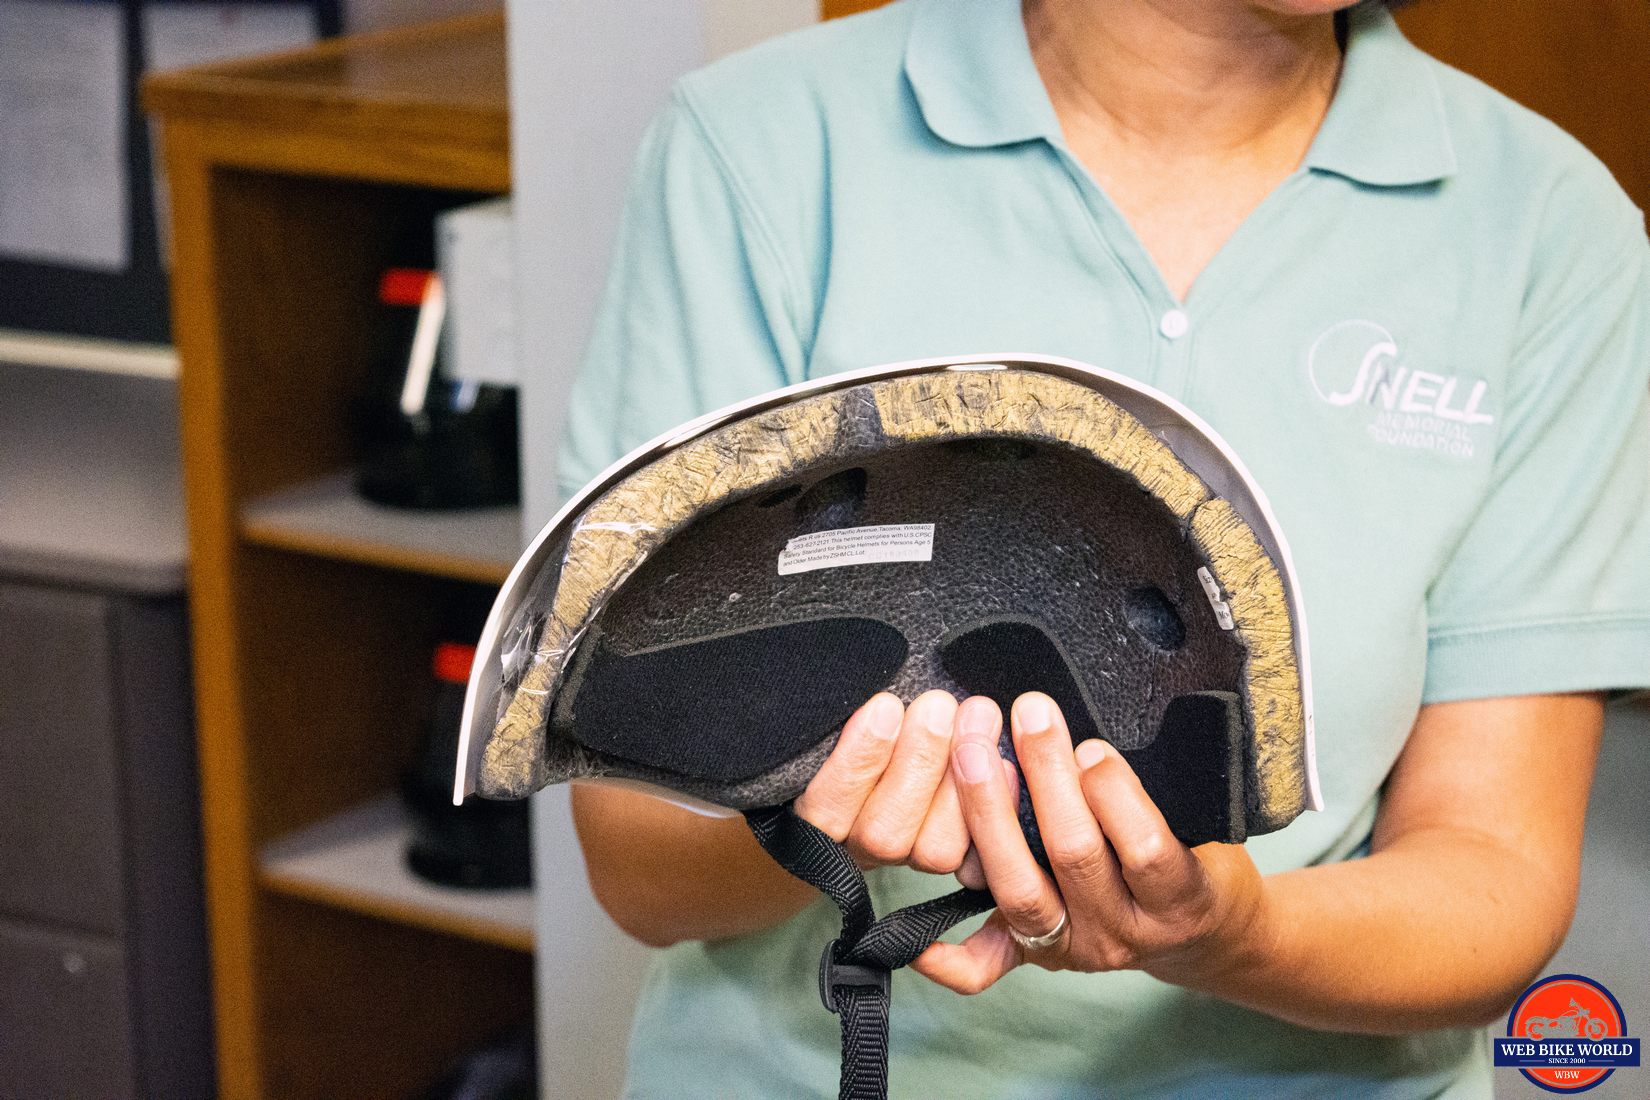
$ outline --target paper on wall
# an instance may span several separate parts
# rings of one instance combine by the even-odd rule
[[[303,46],[315,41],[318,34],[313,6],[307,2],[279,3],[179,3],[149,2],[142,9],[143,58],[145,71],[158,71],[227,60]],[[169,194],[155,128],[150,125],[150,141],[155,213],[162,263],[170,269]]]
[[[117,3],[72,3],[59,0],[0,0],[0,256],[115,272],[125,271],[130,261],[125,130],[126,90],[122,9]]]
[[[313,5],[307,2],[281,3],[149,3],[143,5],[142,18],[145,69],[153,71],[207,63],[303,46],[313,42],[317,34]]]

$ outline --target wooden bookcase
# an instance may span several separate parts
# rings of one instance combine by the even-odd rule
[[[290,53],[157,75],[145,83],[145,103],[160,126],[170,198],[175,332],[179,361],[203,807],[221,1095],[228,1100],[361,1100],[415,1096],[465,1048],[532,1013],[531,894],[480,895],[429,887],[402,869],[402,823],[392,791],[411,758],[428,696],[430,650],[448,624],[482,612],[520,548],[520,516],[511,510],[428,517],[376,508],[354,498],[345,472],[353,456],[348,407],[369,369],[374,288],[398,235],[444,206],[509,190],[504,19],[489,15],[334,41]]]

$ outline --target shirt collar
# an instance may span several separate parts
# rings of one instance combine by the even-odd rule
[[[904,68],[926,124],[937,137],[960,147],[991,147],[1042,139],[1058,145],[1062,141],[1058,120],[1033,62],[1017,0],[916,0]],[[1365,2],[1349,12],[1346,56],[1334,100],[1306,158],[1306,167],[1376,186],[1401,186],[1431,182],[1454,174],[1456,162],[1442,99],[1431,62],[1405,39],[1385,6]]]
[[[906,73],[928,127],[940,138],[955,145],[973,147],[1008,145],[1042,138],[1059,143],[1059,123],[1033,61],[1018,0],[917,0],[905,57]]]
[[[1408,42],[1390,13],[1382,4],[1366,2],[1349,11],[1346,53],[1335,97],[1305,160],[1307,168],[1333,173],[1372,186],[1406,186],[1437,181],[1455,173],[1457,164],[1442,95],[1432,60]]]

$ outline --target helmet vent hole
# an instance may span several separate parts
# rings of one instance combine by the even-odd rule
[[[798,498],[794,507],[804,533],[837,529],[853,525],[864,505],[868,483],[868,475],[864,469],[856,467],[841,471],[817,482]]]
[[[771,509],[787,502],[797,497],[802,491],[802,486],[795,484],[780,488],[761,497],[755,501],[755,506],[764,509]]]
[[[1140,586],[1129,590],[1125,597],[1125,615],[1130,626],[1140,637],[1158,649],[1171,652],[1180,648],[1185,643],[1186,633],[1184,624],[1173,604],[1161,589],[1154,586]]]

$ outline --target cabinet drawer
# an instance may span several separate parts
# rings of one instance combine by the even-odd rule
[[[93,594],[9,583],[0,585],[0,775],[4,777],[5,798],[0,800],[0,916],[118,934],[122,924],[121,805],[109,599]]]
[[[8,1097],[74,1097],[89,1100],[118,1100],[135,1095],[123,952],[111,942],[98,937],[52,931],[0,921],[0,1081]]]

